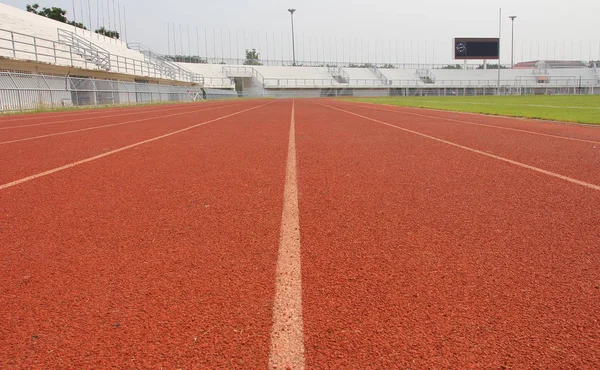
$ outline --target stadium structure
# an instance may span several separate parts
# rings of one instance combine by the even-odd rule
[[[600,88],[600,73],[597,65],[566,61],[536,61],[519,63],[512,68],[502,69],[500,80],[497,69],[479,69],[473,68],[447,69],[432,65],[409,66],[391,63],[341,63],[337,62],[313,63],[296,63],[281,61],[276,66],[258,62],[264,65],[244,65],[244,60],[229,64],[211,63],[209,58],[196,58],[200,63],[185,63],[177,62],[139,43],[126,43],[0,3],[0,111],[24,110],[44,107],[113,104],[130,104],[160,101],[188,101],[219,98],[254,97],[395,96],[529,94],[596,94]]]

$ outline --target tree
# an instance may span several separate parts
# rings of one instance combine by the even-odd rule
[[[350,63],[348,66],[350,68],[369,68],[373,67],[373,65],[369,63],[359,64]]]
[[[395,66],[394,65],[390,63],[387,63],[385,64],[380,68],[385,69],[395,69]]]
[[[27,4],[26,8],[27,12],[30,12],[42,16],[64,23],[67,23],[66,15],[67,11],[61,8],[56,7],[48,8],[42,8],[41,10],[37,10],[41,7],[36,3],[32,5]]]
[[[119,39],[120,35],[117,31],[112,31],[108,30],[103,27],[102,27],[99,29],[95,30],[95,33],[102,35],[103,35],[110,38]]]
[[[462,69],[462,66],[460,64],[457,64],[453,65],[447,65],[441,68],[442,69],[453,69],[451,70],[458,69]]]
[[[498,69],[498,64],[487,64],[487,69]],[[484,69],[484,65],[482,64],[475,69]],[[500,69],[507,69],[508,67],[501,65],[500,64]]]
[[[40,5],[36,3],[32,5],[26,5],[26,11],[45,17],[80,28],[87,30],[83,23],[72,21],[68,21],[67,16],[66,18],[67,11],[61,8],[56,7],[48,8],[43,8],[40,10]]]
[[[259,60],[259,53],[255,50],[257,49],[251,49],[253,50],[246,49],[246,59],[244,63],[244,65],[262,65]]]
[[[73,21],[68,21],[70,22],[65,22],[68,24],[82,29],[87,30],[87,29],[83,23],[81,23]]]

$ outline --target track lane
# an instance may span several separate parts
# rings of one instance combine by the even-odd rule
[[[24,141],[35,140],[49,137],[65,135],[81,132],[94,130],[147,121],[167,119],[184,114],[192,113],[196,113],[233,107],[241,103],[233,103],[221,106],[199,107],[193,110],[188,109],[184,110],[180,109],[176,110],[166,111],[158,113],[154,111],[146,112],[138,112],[133,115],[128,114],[126,117],[115,117],[92,119],[85,121],[78,120],[69,124],[68,126],[54,127],[45,127],[37,128],[32,132],[30,128],[19,129],[12,131],[7,135],[0,137],[0,145],[6,145]]]
[[[476,126],[464,124],[459,122],[434,120],[430,118],[401,113],[376,110],[359,105],[335,104],[328,100],[327,104],[365,116],[369,117],[468,147],[523,163],[579,180],[600,185],[600,142],[583,142],[544,136],[532,135],[524,132],[501,130],[484,126]],[[573,126],[554,124],[566,132]],[[589,127],[591,133],[599,131],[595,127]]]
[[[586,188],[327,108],[304,100],[296,105],[299,190],[306,358],[307,368],[531,368],[592,368],[600,362],[600,352],[595,344],[600,338],[599,282],[600,242],[600,193]]]
[[[262,368],[267,367],[274,291],[274,281],[281,217],[291,102],[283,101],[200,128],[188,131],[57,174],[0,191],[0,258],[4,261],[0,267],[0,316],[5,320],[0,337],[0,367],[105,367]]]
[[[199,122],[211,120],[222,116],[266,103],[265,101],[247,101],[240,104],[233,104],[222,109],[199,112],[192,111],[188,112],[172,113],[171,117],[139,122],[95,130],[14,143],[0,146],[0,167],[4,170],[0,171],[0,183],[5,183],[40,172],[44,171],[86,158],[101,154],[140,141],[145,140],[187,127]]]
[[[0,116],[0,128],[7,126],[11,126],[19,124],[34,124],[49,121],[57,121],[68,120],[78,118],[88,118],[102,114],[118,114],[140,110],[157,108],[160,109],[167,109],[179,107],[184,107],[196,104],[194,103],[181,103],[179,104],[172,104],[141,106],[117,106],[110,108],[82,108],[77,110],[66,112],[27,113],[22,113],[11,115],[6,115]],[[218,102],[203,102],[197,104],[213,104]]]

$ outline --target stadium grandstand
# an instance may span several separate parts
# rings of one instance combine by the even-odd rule
[[[597,94],[600,76],[597,65],[574,61],[537,61],[517,63],[514,67],[499,70],[467,64],[451,69],[438,65],[409,66],[392,62],[372,63],[347,62],[301,63],[257,61],[249,65],[243,60],[231,60],[226,64],[197,56],[182,62],[153,50],[140,43],[125,42],[0,3],[0,92],[2,99],[0,111],[31,109],[57,106],[142,103],[158,101],[180,101],[247,96],[253,97],[390,96],[518,94]]]

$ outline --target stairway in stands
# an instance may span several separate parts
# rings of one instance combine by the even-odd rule
[[[327,69],[328,69],[328,73],[339,83],[344,83],[344,84],[349,82],[349,76],[341,67],[335,66],[328,66]]]
[[[164,74],[175,80],[181,80],[194,82],[199,84],[203,84],[203,76],[192,72],[184,68],[183,68],[164,56],[154,51],[140,43],[128,43],[128,48],[139,51],[143,55],[146,62],[154,65],[161,70],[164,71]]]
[[[58,41],[63,44],[70,46],[72,50],[87,61],[96,65],[101,69],[107,71],[111,71],[111,66],[110,53],[104,49],[96,45],[84,38],[75,34],[75,33],[58,28]]]
[[[417,69],[417,75],[420,79],[420,80],[426,84],[434,84],[435,82],[435,75],[428,69]]]

